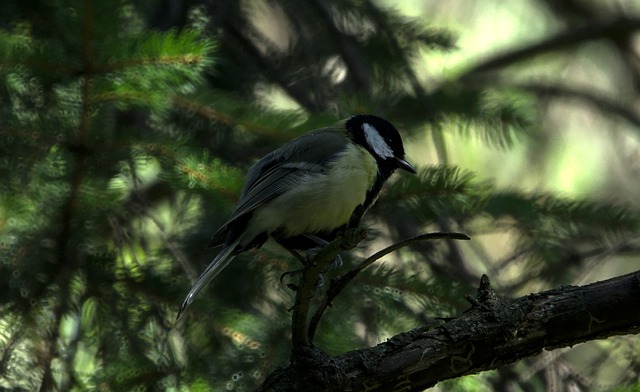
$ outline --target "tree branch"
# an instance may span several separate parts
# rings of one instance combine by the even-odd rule
[[[592,91],[570,86],[564,86],[556,84],[546,84],[542,82],[537,82],[523,83],[515,82],[508,85],[527,91],[529,91],[539,96],[545,95],[553,97],[578,100],[590,105],[594,109],[600,111],[604,114],[614,114],[620,117],[636,127],[640,127],[640,116],[631,106],[626,106],[621,102],[617,102],[612,99],[605,96],[602,92]]]
[[[571,346],[583,342],[618,335],[640,333],[640,312],[636,310],[640,299],[640,270],[633,273],[584,286],[567,286],[514,299],[497,296],[491,287],[487,276],[482,277],[476,304],[459,316],[434,329],[422,326],[398,335],[374,347],[353,351],[331,358],[316,350],[309,361],[299,360],[285,368],[274,371],[265,381],[259,391],[296,391],[303,390],[307,392],[344,390],[353,391],[421,391],[441,381],[486,370],[495,369],[549,349]]]
[[[292,338],[294,353],[294,357],[298,354],[300,350],[311,346],[312,336],[309,335],[308,316],[311,305],[311,299],[318,286],[321,273],[327,271],[330,265],[338,256],[341,251],[353,249],[360,242],[366,237],[366,230],[357,228],[346,231],[345,236],[340,236],[320,249],[316,254],[310,257],[310,264],[304,268],[300,279],[300,283],[297,288],[295,302],[292,319]]]
[[[359,49],[357,44],[354,38],[341,32],[335,24],[330,7],[326,1],[320,0],[316,0],[310,3],[318,10],[319,17],[322,18],[331,36],[339,50],[342,58],[345,62],[354,81],[358,90],[363,91],[370,91],[370,71],[366,63],[365,58]]]
[[[465,234],[459,233],[436,232],[432,233],[428,233],[409,238],[397,243],[391,245],[383,249],[368,257],[357,266],[345,274],[331,281],[330,287],[318,308],[310,321],[309,330],[309,338],[312,340],[315,334],[316,329],[325,310],[350,282],[363,270],[381,258],[412,243],[422,241],[436,239],[446,239],[469,240],[470,238]]]
[[[553,36],[527,46],[522,47],[490,58],[484,62],[480,62],[470,69],[465,72],[460,78],[463,82],[474,77],[484,77],[479,74],[486,72],[498,70],[522,61],[528,61],[538,55],[561,49],[594,40],[605,39],[615,40],[633,35],[640,29],[640,20],[622,17],[617,19],[598,24],[592,24],[560,32]]]

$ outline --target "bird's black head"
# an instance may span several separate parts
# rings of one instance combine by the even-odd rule
[[[347,120],[345,126],[347,130],[352,136],[354,142],[362,146],[371,153],[378,163],[379,168],[383,175],[388,176],[398,168],[405,170],[412,173],[416,173],[415,168],[405,160],[405,154],[402,140],[398,131],[391,123],[384,119],[373,115],[355,115]]]

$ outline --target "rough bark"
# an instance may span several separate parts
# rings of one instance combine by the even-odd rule
[[[259,391],[421,391],[441,381],[500,367],[540,352],[616,335],[640,333],[640,271],[633,273],[584,286],[567,286],[514,299],[497,296],[490,286],[488,278],[483,275],[476,300],[469,297],[472,307],[456,318],[450,320],[435,328],[418,327],[408,332],[400,334],[377,346],[350,352],[331,358],[316,348],[305,349],[305,353],[294,353],[295,362],[271,373]]]

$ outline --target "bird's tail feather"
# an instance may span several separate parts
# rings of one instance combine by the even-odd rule
[[[226,267],[235,256],[233,253],[240,240],[239,239],[228,245],[225,245],[218,254],[208,266],[195,283],[183,302],[176,319],[177,320],[188,306],[192,303],[195,298],[206,286],[212,280]]]

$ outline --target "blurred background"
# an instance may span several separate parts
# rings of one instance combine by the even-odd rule
[[[388,256],[360,275],[326,313],[317,333],[316,345],[333,355],[376,344],[421,324],[439,325],[441,317],[455,317],[469,307],[463,295],[473,294],[484,272],[500,294],[516,297],[564,285],[582,285],[640,269],[640,2],[632,0],[428,1],[97,0],[2,1],[0,9],[0,390],[212,390],[251,391],[273,370],[288,363],[290,352],[290,312],[294,295],[278,278],[298,266],[288,253],[269,245],[236,258],[175,324],[176,313],[192,283],[217,252],[203,248],[234,207],[247,168],[261,156],[299,134],[357,113],[372,113],[389,119],[402,132],[410,161],[420,169],[418,177],[396,173],[365,221],[370,237],[358,250],[345,256],[344,273],[353,262],[393,242],[428,231],[462,231],[473,237],[470,242],[440,241],[419,243]],[[543,353],[497,370],[440,383],[433,391],[639,391],[640,338],[621,336]]]

